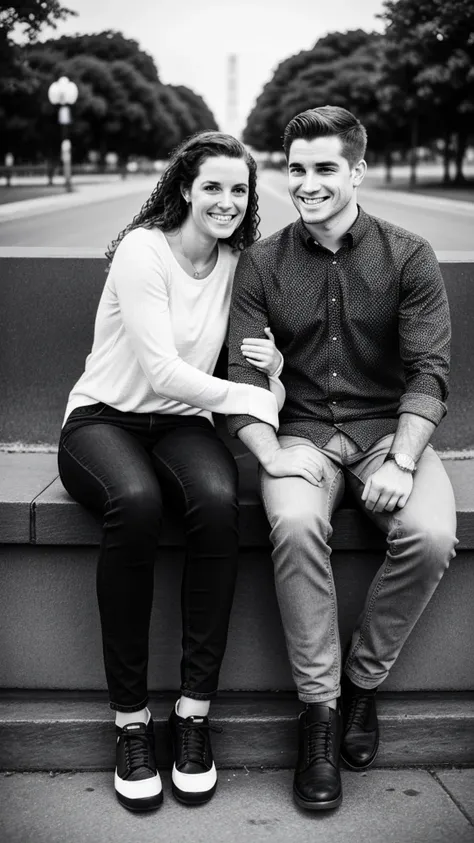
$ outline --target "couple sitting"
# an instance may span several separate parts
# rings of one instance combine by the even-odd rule
[[[148,642],[154,570],[164,502],[184,514],[187,550],[182,585],[183,642],[180,695],[168,719],[174,746],[172,785],[175,798],[187,804],[205,803],[213,794],[217,783],[208,716],[225,649],[238,561],[237,469],[233,457],[214,430],[212,412],[227,414],[230,431],[239,437],[260,462],[261,494],[271,531],[276,588],[296,689],[304,707],[299,718],[299,752],[293,793],[298,805],[314,810],[335,808],[342,802],[339,755],[352,770],[366,769],[374,761],[378,746],[376,694],[455,553],[455,507],[449,479],[428,440],[446,412],[450,325],[446,294],[434,252],[424,239],[367,214],[357,205],[357,189],[364,180],[366,133],[359,121],[344,109],[326,106],[296,115],[283,134],[290,194],[300,219],[258,244],[256,163],[239,140],[217,132],[198,133],[178,148],[149,200],[109,249],[110,270],[98,308],[93,345],[84,372],[70,393],[59,448],[59,469],[64,486],[76,500],[103,517],[103,534],[98,562],[97,585],[107,683],[117,731],[116,793],[122,805],[137,812],[158,807],[164,798],[155,760],[153,722],[147,703]],[[387,536],[387,551],[342,660],[329,544],[332,515],[346,483],[368,516]],[[212,375],[229,327],[229,381]]]

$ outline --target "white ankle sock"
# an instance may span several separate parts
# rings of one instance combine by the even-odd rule
[[[337,709],[338,701],[338,699],[336,698],[325,702],[324,705],[326,705],[332,709],[335,710]]]
[[[126,712],[116,711],[116,716],[115,723],[120,729],[131,723],[143,722],[147,724],[151,716],[150,710],[146,707],[138,711]]]
[[[177,703],[176,708],[177,715],[183,718],[185,718],[192,716],[204,717],[208,715],[210,704],[210,700],[199,700],[184,696],[181,696]]]

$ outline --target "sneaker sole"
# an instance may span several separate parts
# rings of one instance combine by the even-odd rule
[[[163,791],[156,795],[139,799],[132,799],[125,796],[116,791],[115,791],[118,800],[122,806],[133,812],[144,812],[157,809],[163,804]]]
[[[211,799],[215,792],[217,787],[217,781],[210,790],[199,792],[187,792],[180,790],[172,781],[172,791],[173,795],[181,804],[194,805],[204,804]]]
[[[323,802],[321,801],[316,802],[307,800],[300,796],[296,789],[293,789],[293,796],[295,801],[298,806],[307,810],[329,810],[337,808],[342,802],[342,791],[336,799]]]

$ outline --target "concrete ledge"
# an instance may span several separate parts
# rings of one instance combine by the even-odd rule
[[[0,393],[2,397],[2,420],[0,426],[0,443],[56,444],[58,440],[61,422],[69,391],[83,370],[84,361],[90,350],[96,309],[105,280],[106,260],[95,256],[96,250],[78,249],[59,251],[50,249],[0,248],[1,283],[0,288],[0,307],[3,317],[0,339]],[[472,251],[439,255],[451,311],[453,328],[449,407],[448,415],[434,434],[433,442],[438,450],[474,448],[474,429],[472,423],[474,408],[474,334],[472,327],[474,265]]]
[[[0,769],[30,771],[58,769],[63,770],[113,769],[115,763],[113,715],[103,695],[12,693],[0,694]],[[467,765],[474,763],[474,694],[413,694],[381,695],[378,706],[381,730],[381,744],[377,766]],[[220,695],[212,708],[212,722],[224,730],[212,736],[217,764],[223,768],[239,766],[293,767],[296,759],[296,717],[302,706],[293,695],[234,694]],[[166,723],[175,699],[171,694],[151,698],[150,706],[155,721],[158,767],[165,768],[172,766]]]
[[[44,545],[97,545],[100,541],[100,524],[96,518],[69,497],[58,478],[55,454],[16,454],[0,453],[0,530],[3,543],[30,543]],[[257,463],[249,453],[237,453],[236,458],[239,469],[241,513],[241,547],[269,547],[268,526],[257,493]],[[460,542],[457,550],[474,549],[474,459],[448,459],[443,462],[454,486],[458,513],[458,535]],[[346,500],[335,516],[332,544],[333,549],[369,550],[383,548],[384,538],[363,515]],[[164,523],[161,546],[183,547],[182,526],[176,518],[168,515]]]

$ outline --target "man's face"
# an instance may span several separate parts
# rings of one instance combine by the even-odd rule
[[[361,183],[365,170],[365,166],[361,169],[360,164],[351,169],[347,159],[341,154],[342,146],[339,136],[330,136],[311,139],[296,139],[290,146],[288,162],[289,194],[304,223],[308,225],[320,225],[343,213],[345,208],[356,203],[356,195],[355,188]]]

